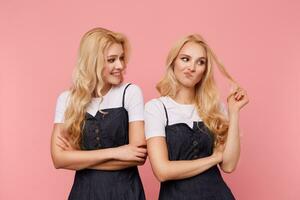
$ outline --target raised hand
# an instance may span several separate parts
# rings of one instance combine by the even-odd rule
[[[247,93],[244,89],[241,88],[236,86],[236,88],[234,88],[227,98],[228,105],[228,109],[229,113],[238,112],[239,112],[241,108],[245,106],[249,101],[249,99]]]

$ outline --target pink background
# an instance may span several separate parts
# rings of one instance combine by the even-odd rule
[[[251,102],[241,113],[242,151],[238,169],[232,174],[224,176],[236,197],[243,200],[293,200],[300,199],[299,189],[300,169],[299,143],[300,139],[299,123],[300,113],[300,73],[299,66],[300,4],[298,0],[210,1],[194,1],[186,0],[179,3],[172,1],[143,2],[139,1],[84,1],[80,2],[68,1],[9,1],[1,0],[0,5],[1,30],[0,35],[0,98],[0,199],[7,200],[23,199],[40,200],[66,199],[71,187],[74,172],[65,170],[55,170],[51,161],[49,147],[56,99],[58,94],[69,87],[71,79],[71,73],[74,67],[80,38],[90,28],[100,26],[125,33],[130,39],[132,46],[132,54],[126,79],[139,85],[143,89],[145,101],[158,96],[154,88],[155,84],[161,77],[164,71],[164,63],[168,51],[175,41],[186,34],[196,32],[202,34],[231,73],[249,93]],[[157,199],[159,186],[151,171],[149,161],[140,170],[146,193],[148,199]],[[224,96],[228,91],[226,83],[218,76]]]

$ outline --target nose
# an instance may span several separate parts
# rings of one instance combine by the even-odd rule
[[[116,70],[117,69],[122,70],[124,67],[123,63],[119,60],[118,59],[115,65]]]
[[[191,62],[188,67],[189,70],[191,71],[195,71],[196,67],[196,62]]]

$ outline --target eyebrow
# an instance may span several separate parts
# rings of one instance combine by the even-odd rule
[[[118,57],[120,55],[108,55],[110,56],[106,56],[109,58]],[[120,56],[121,58],[121,56],[125,56],[125,54],[123,52]]]
[[[186,54],[180,54],[177,56],[181,56],[192,57]],[[206,60],[208,58],[202,56],[202,57],[197,58],[199,59],[205,59]]]
[[[192,57],[186,54],[180,54],[177,56],[183,56]]]

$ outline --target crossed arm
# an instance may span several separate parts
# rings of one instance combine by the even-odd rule
[[[201,173],[205,171],[215,165],[219,164],[220,168],[226,173],[230,173],[234,171],[237,165],[240,155],[240,145],[239,122],[239,110],[245,105],[249,102],[248,96],[246,92],[242,89],[238,88],[238,91],[233,91],[228,98],[229,122],[228,135],[225,144],[214,149],[214,151],[212,155],[204,158],[200,158],[195,160],[177,161],[170,161],[168,158],[168,152],[165,137],[154,137],[147,140],[147,145],[150,162],[154,173],[158,180],[162,182],[164,181],[171,180],[182,179],[192,177]]]
[[[174,180],[187,178],[192,177],[203,172],[208,169],[222,161],[222,148],[215,149],[213,154],[210,156],[193,160],[170,161],[168,157],[168,152],[165,137],[159,136],[160,137],[155,137],[147,139],[147,144],[149,157],[153,172],[157,179],[162,182],[169,180]]]
[[[229,173],[233,172],[238,162],[240,149],[238,127],[237,116],[232,116],[232,122],[230,123],[228,137],[225,146],[221,146],[214,149],[214,153],[210,156],[193,160],[170,161],[168,157],[168,152],[165,137],[154,137],[147,140],[147,145],[149,157],[153,172],[157,179],[162,182],[169,180],[183,179],[195,176],[205,171],[218,163],[223,172]]]
[[[147,155],[146,144],[144,136],[144,121],[135,121],[129,123],[129,144],[118,147],[88,151],[84,150],[78,150],[72,147],[72,145],[62,135],[62,128],[63,124],[58,123],[54,124],[51,140],[51,154],[54,166],[58,169],[60,168],[65,169],[75,170],[79,170],[87,168],[101,170],[118,170],[138,165],[143,165],[146,159]]]

